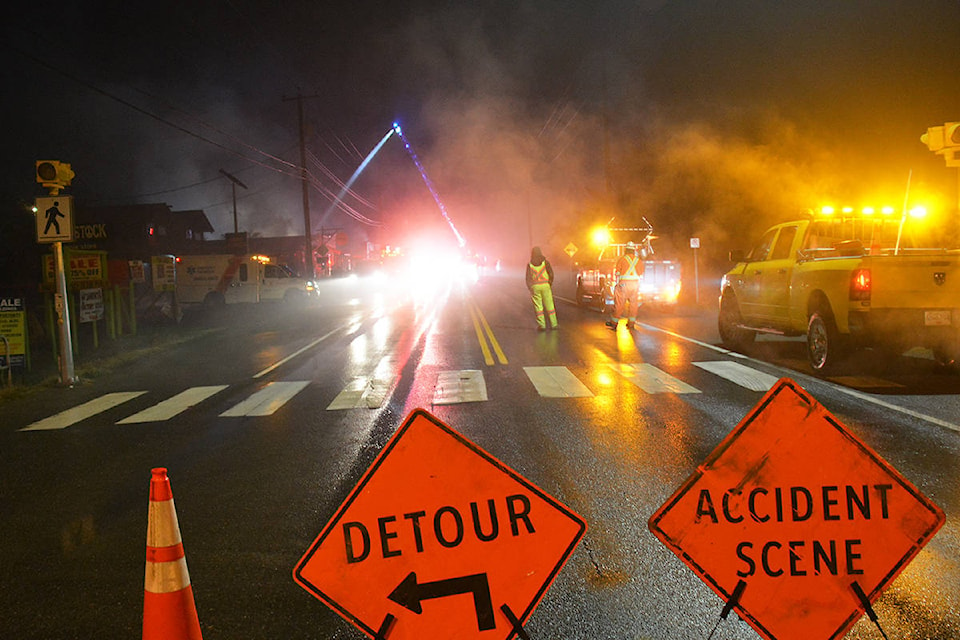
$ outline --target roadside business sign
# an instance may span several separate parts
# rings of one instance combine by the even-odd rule
[[[104,319],[104,300],[102,288],[90,288],[80,290],[79,295],[79,322],[87,323]]]
[[[151,271],[154,291],[158,292],[169,291],[174,291],[176,288],[176,258],[172,255],[151,256]]]
[[[145,263],[141,260],[128,260],[129,270],[129,278],[130,282],[138,284],[146,282],[145,267]]]
[[[649,520],[649,529],[763,637],[773,640],[841,638],[867,609],[858,592],[872,604],[945,522],[945,514],[890,465],[852,433],[791,379],[781,379]]]
[[[0,296],[0,336],[6,337],[6,343],[0,341],[0,367],[13,366],[24,366],[25,360],[27,336],[26,319],[26,311],[24,298],[17,296]]]
[[[531,614],[587,530],[582,518],[426,411],[417,408],[407,418],[293,570],[294,581],[371,637],[392,640],[447,638],[507,640]]]
[[[108,280],[106,253],[101,251],[88,251],[65,249],[65,258],[66,279],[69,287],[74,289],[87,283],[99,283]],[[55,280],[55,262],[53,254],[46,254],[42,256],[43,264],[44,282],[49,286],[54,286]]]

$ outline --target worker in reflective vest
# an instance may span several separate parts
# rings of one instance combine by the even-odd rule
[[[629,327],[636,328],[637,316],[640,303],[640,284],[643,274],[644,266],[633,242],[627,242],[624,253],[618,260],[614,269],[614,275],[616,282],[614,289],[614,311],[611,319],[606,322],[606,326],[613,330],[617,330],[620,320],[626,319]]]
[[[558,322],[552,294],[552,285],[554,278],[554,273],[551,265],[542,253],[540,247],[533,247],[530,261],[526,269],[526,285],[531,294],[536,316],[538,331],[544,331],[548,327],[554,329],[558,328]]]

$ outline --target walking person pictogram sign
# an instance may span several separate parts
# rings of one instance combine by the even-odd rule
[[[772,640],[813,640],[841,638],[866,611],[874,619],[872,604],[945,522],[944,513],[895,469],[849,431],[792,380],[782,378],[649,520],[649,529],[727,603],[723,616],[732,608],[762,636]]]
[[[421,640],[426,637],[501,640],[526,635],[522,628],[583,536],[587,526],[581,517],[427,412],[417,408],[407,418],[293,570],[295,581],[371,637],[386,640]]]
[[[74,238],[73,203],[72,196],[54,196],[52,197],[39,197],[35,199],[37,243],[72,242]]]

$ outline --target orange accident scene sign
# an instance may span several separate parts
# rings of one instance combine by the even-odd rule
[[[856,437],[795,382],[782,378],[649,520],[649,529],[764,638],[814,640],[843,637],[945,522],[944,513],[889,464]]]
[[[420,640],[424,638],[507,639],[518,634],[587,530],[582,518],[426,411],[417,408],[407,418],[293,570],[296,582],[371,637],[388,640]]]

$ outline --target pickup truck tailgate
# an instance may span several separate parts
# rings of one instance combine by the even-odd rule
[[[900,308],[923,309],[947,309],[960,307],[960,255],[952,254],[935,255],[898,255],[874,256],[864,260],[863,266],[869,268],[872,283],[870,306],[874,309],[896,309]]]

